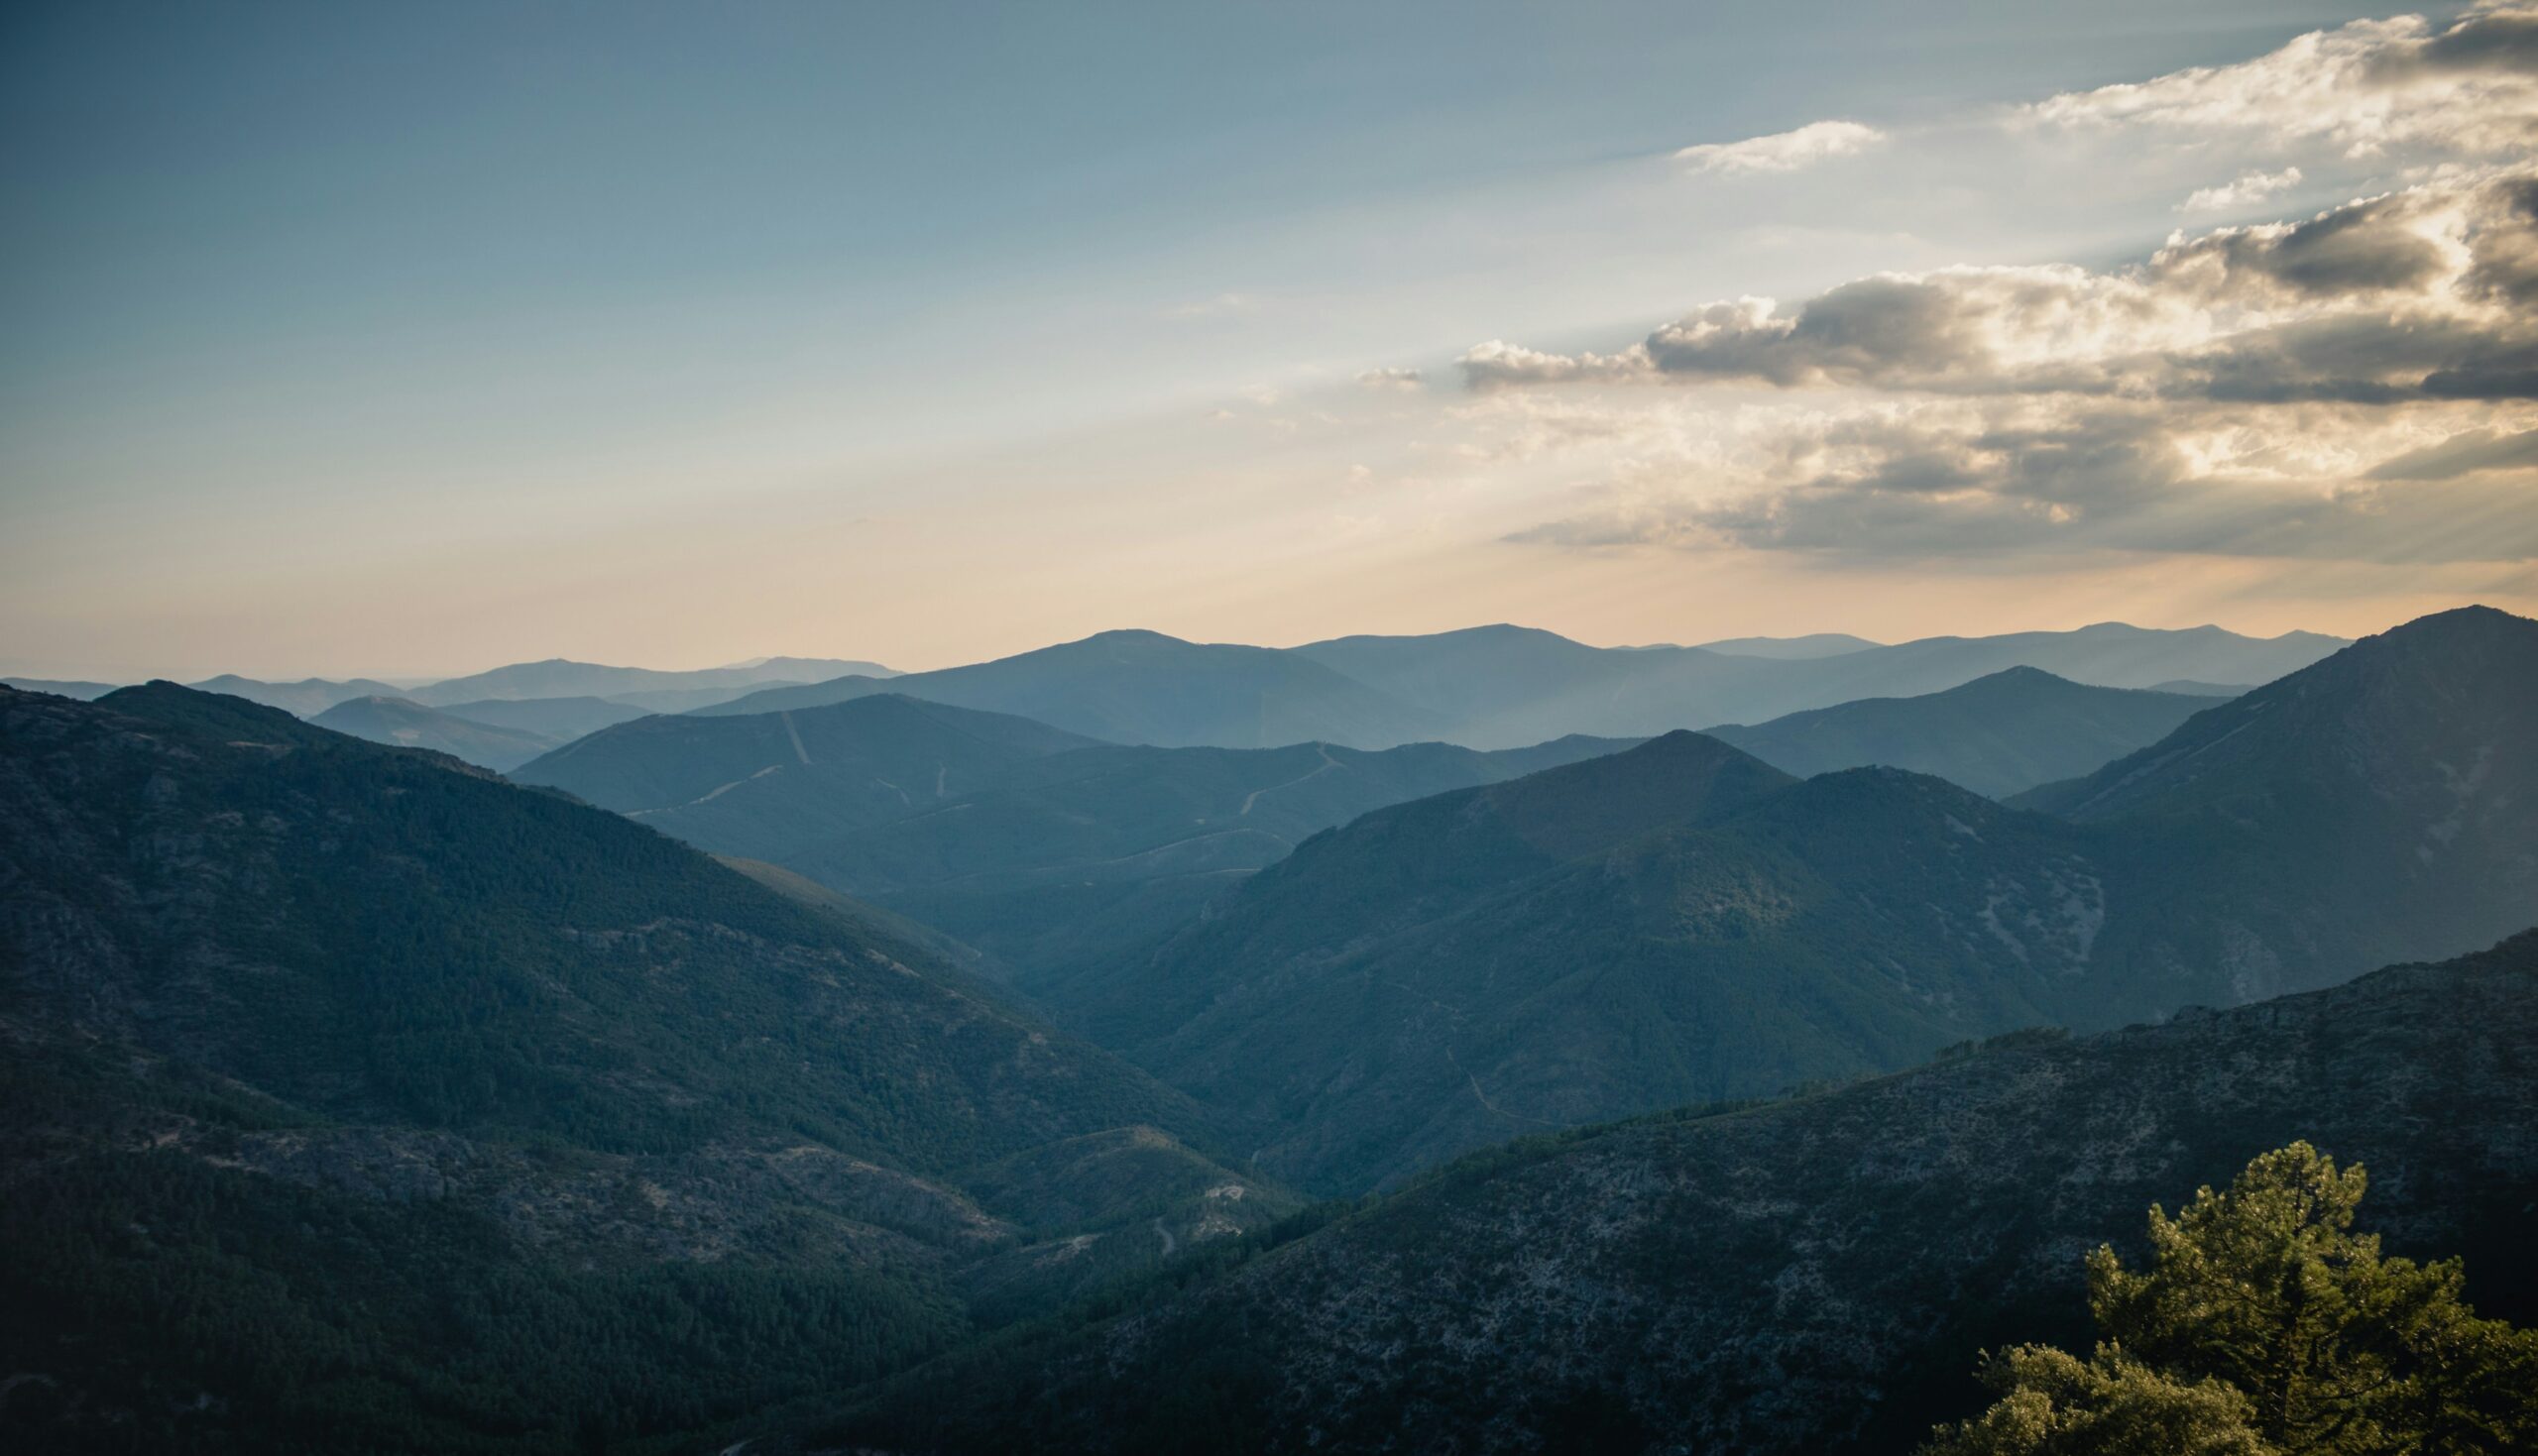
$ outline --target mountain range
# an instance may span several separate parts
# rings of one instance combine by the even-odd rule
[[[2025,666],[2096,687],[2143,687],[2179,679],[2260,683],[2307,665],[2344,645],[2343,640],[2300,631],[2260,640],[2207,626],[2170,632],[2105,622],[2067,632],[2029,632],[1988,637],[1936,637],[1893,645],[1753,655],[1757,643],[1728,644],[1737,651],[1695,647],[1594,648],[1537,629],[1500,625],[1423,636],[1356,636],[1308,644],[1291,650],[1382,690],[1412,708],[1450,720],[1454,740],[1484,747],[1539,740],[1568,732],[1637,737],[1704,724],[1749,723],[1861,699],[1927,695],[2009,669]]]
[[[978,664],[879,680],[858,677],[752,694],[701,711],[724,716],[820,706],[886,691],[962,707],[1017,715],[1107,741],[1174,746],[1267,747],[1314,741],[1371,748],[1444,736],[1448,722],[1414,710],[1363,683],[1293,653],[1252,646],[1192,643],[1151,631],[1122,630]]]
[[[893,676],[891,670],[874,663],[848,660],[771,657],[741,665],[713,669],[665,671],[585,663],[560,658],[506,666],[477,674],[444,680],[411,690],[405,695],[426,706],[443,707],[475,701],[600,697],[654,712],[684,711],[767,685],[810,682],[852,675],[879,678]]]
[[[588,700],[642,713],[748,714],[821,706],[886,691],[960,707],[1017,715],[1106,741],[1165,746],[1272,747],[1315,741],[1372,749],[1438,739],[1485,749],[1521,746],[1575,734],[1635,739],[1700,724],[1748,723],[1866,698],[1923,696],[2021,665],[2091,685],[2231,693],[2211,685],[2266,682],[2334,650],[2342,640],[2299,631],[2261,640],[2207,627],[2171,632],[2105,623],[2075,630],[1880,644],[1843,634],[1728,639],[1701,647],[1595,648],[1538,629],[1499,625],[1418,636],[1341,638],[1285,649],[1188,642],[1151,631],[1117,631],[968,666],[905,675],[864,660],[776,657],[700,671],[661,671],[551,659],[404,688],[365,678],[275,683],[228,675],[195,685],[310,717],[356,697],[397,697],[488,727],[524,729],[566,740],[608,725]],[[65,696],[95,698],[106,685],[61,683]],[[502,712],[491,704],[556,705]]]
[[[2005,808],[1939,779],[1891,769],[1855,769],[1797,782],[1717,739],[1686,733],[1503,785],[1395,806],[1314,839],[1143,955],[1120,955],[1033,986],[1054,1015],[1200,1098],[1274,1130],[1253,1165],[1331,1194],[1394,1183],[1451,1154],[1521,1133],[1904,1065],[1947,1042],[2047,1022],[2101,1027],[2198,1002],[2231,1004],[2330,983],[2376,962],[2459,951],[2519,928],[2538,904],[2538,622],[2477,608],[2421,619],[2188,720],[2164,740],[2077,785],[2040,788],[2029,799],[2069,818]]]
[[[2306,665],[2342,646],[2342,639],[2297,632],[2259,640],[2209,627],[2162,632],[2107,622],[2070,632],[1928,639],[1885,647],[1852,639],[1747,639],[1727,649],[1680,647],[1596,648],[1539,629],[1500,625],[1418,636],[1340,638],[1282,650],[1190,642],[1147,631],[1118,631],[970,666],[880,680],[855,677],[754,693],[697,711],[738,715],[818,706],[884,691],[1034,719],[1110,741],[1174,746],[1272,746],[1316,740],[1370,749],[1436,738],[1479,748],[1514,747],[1573,734],[1637,739],[1703,723],[1750,722],[1865,698],[1924,695],[2016,667],[2031,667],[2090,685],[2138,688],[2181,679],[2259,683]]]
[[[2015,647],[1828,645],[1815,657],[1581,647],[1540,634],[1343,640],[1377,685],[1297,652],[1209,648],[1144,634],[963,671],[953,690],[1076,713],[1070,725],[871,685],[825,705],[624,719],[596,696],[341,699],[313,717],[158,682],[95,700],[0,690],[0,1430],[29,1449],[479,1450],[1618,1450],[1893,1451],[1982,1399],[1964,1375],[1976,1347],[2078,1333],[2077,1253],[2267,1147],[2305,1136],[2379,1176],[2371,1211],[2399,1249],[2468,1253],[2490,1313],[2538,1306],[2538,1269],[2516,1232],[2538,1187],[2530,1066],[2536,940],[2433,966],[2538,920],[2538,621],[2467,608],[2366,637],[2237,696],[2158,694],[2003,665],[1919,689]],[[1753,674],[1832,673],[1908,689],[1705,732],[1557,736],[1525,748],[1124,742],[1100,734],[1228,732],[1307,719],[1514,725],[1557,702],[1636,714]],[[2046,643],[2102,672],[2228,683],[2264,675],[2249,640],[2089,630]],[[504,777],[428,745],[512,751],[594,725]],[[1673,661],[1631,687],[1605,657]]]

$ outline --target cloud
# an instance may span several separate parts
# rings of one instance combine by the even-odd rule
[[[2509,434],[2490,427],[2456,434],[2435,445],[2412,450],[2385,461],[2367,473],[2367,479],[2401,481],[2447,480],[2481,471],[2538,469],[2538,428]]]
[[[2195,190],[2179,206],[2178,211],[2189,213],[2236,210],[2272,196],[2300,183],[2303,175],[2299,167],[2289,167],[2277,171],[2249,170],[2233,182]]]
[[[2420,16],[2356,21],[2335,30],[2307,34],[2266,55],[2241,63],[2185,69],[2152,79],[2058,95],[2017,112],[2019,124],[2055,129],[2145,129],[2200,142],[2228,132],[2250,136],[2272,145],[2321,141],[2353,157],[2376,157],[2403,147],[2487,157],[2525,151],[2538,143],[2538,7],[2521,0],[2475,5],[2447,30],[2436,31]]]
[[[1961,268],[1861,278],[1789,306],[1753,296],[1707,304],[1612,354],[1554,354],[1494,339],[1467,352],[1459,362],[1469,389],[1485,391],[1581,383],[1754,383],[1788,389],[1861,389],[1978,395],[2053,393],[2392,403],[2414,398],[2527,398],[2538,368],[2538,330],[2526,305],[2538,296],[2538,174],[2515,172],[2462,178],[2349,203],[2301,221],[2179,234],[2140,265],[2101,272],[2065,265]]]
[[[1585,548],[1640,545],[1808,553],[1830,559],[2027,557],[2114,551],[2212,553],[2387,563],[2524,561],[2538,553],[2538,170],[2482,171],[2341,205],[2300,220],[2181,234],[2129,268],[1973,267],[1862,278],[1789,304],[1751,296],[1705,305],[1614,353],[1557,355],[1496,340],[1464,356],[1466,382],[1517,428],[1501,449],[1604,453],[1611,474],[1583,506],[1514,536],[1529,543]],[[1610,416],[1723,384],[1788,400],[1759,428],[1733,417],[1712,419],[1712,446],[1684,444],[1681,418],[1634,431]],[[1594,429],[1508,414],[1506,402],[1582,382],[1635,387],[1586,394]]]
[[[1456,361],[1468,389],[1478,392],[1524,385],[1629,380],[1645,376],[1649,370],[1645,348],[1634,346],[1611,358],[1594,354],[1564,355],[1548,353],[1494,339],[1471,347]]]
[[[1417,392],[1424,388],[1423,375],[1419,368],[1387,367],[1367,370],[1355,376],[1356,382],[1361,388],[1378,392]]]
[[[2459,458],[2409,467],[2408,484],[2353,471],[2351,458],[2373,448],[2368,425],[2324,414],[2301,422],[2210,417],[2182,420],[2166,409],[2124,402],[1951,402],[1799,421],[1760,450],[1760,467],[1726,473],[1647,463],[1585,499],[1582,509],[1514,534],[1512,541],[1575,548],[1733,548],[1808,554],[1831,560],[1957,559],[2012,555],[2036,558],[2117,552],[2188,553],[2391,563],[2526,561],[2538,557],[2538,495],[2529,483],[2458,469]],[[2471,440],[2458,457],[2488,451],[2508,464],[2538,454],[2514,435]]]
[[[1827,120],[1811,123],[1791,131],[1723,144],[1704,144],[1682,148],[1673,157],[1695,171],[1740,174],[1788,172],[1822,162],[1862,153],[1888,141],[1887,134],[1869,125],[1843,120]]]
[[[1469,457],[1586,481],[1562,509],[1510,539],[1569,549],[1664,548],[1800,553],[1829,562],[1912,559],[2032,563],[2123,553],[2210,554],[2386,565],[2538,561],[2538,0],[2476,4],[2446,26],[2407,16],[2320,31],[2253,59],[2055,97],[2012,114],[2016,128],[2098,132],[2190,155],[2247,158],[2178,206],[2187,215],[2246,209],[2310,181],[2284,152],[2328,147],[2413,184],[2273,222],[2183,230],[2127,266],[1975,266],[1872,274],[1800,298],[1723,297],[1618,345],[1562,353],[1494,338],[1461,357]],[[1883,139],[1798,132],[1681,154],[1704,171],[1782,170]],[[2355,168],[2298,158],[2326,176]]]

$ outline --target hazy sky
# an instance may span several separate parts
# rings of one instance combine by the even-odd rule
[[[1264,643],[1514,619],[1608,643],[1845,629],[1880,638],[2127,621],[2360,632],[2467,599],[2538,612],[2538,11],[2499,6],[2388,12],[2246,0],[1484,5],[120,5],[88,1],[0,12],[0,669],[60,677],[449,673],[547,655],[680,667],[784,652],[944,666],[1121,625]]]

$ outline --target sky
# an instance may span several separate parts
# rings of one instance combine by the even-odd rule
[[[0,671],[53,678],[431,676],[549,656],[682,668],[783,653],[943,667],[1123,626],[1262,644],[1516,620],[1610,644],[1844,630],[1879,639],[2129,622],[2358,634],[2468,600],[2538,614],[2538,8],[2513,2],[2401,13],[2275,0],[1939,3],[1006,5],[132,5],[89,2],[0,11]]]

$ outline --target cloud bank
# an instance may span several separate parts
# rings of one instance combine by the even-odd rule
[[[2538,6],[2519,0],[2475,5],[2448,29],[2436,31],[2420,16],[2362,21],[2298,38],[2273,53],[2237,64],[2186,69],[2145,81],[2059,95],[2023,109],[2018,119],[2035,127],[2075,129],[2140,128],[2198,140],[2229,133],[2261,138],[2270,145],[2313,140],[2329,142],[2350,156],[2368,157],[2407,147],[2489,157],[2527,150],[2538,143]]]
[[[2059,550],[2190,552],[2386,562],[2524,561],[2538,556],[2538,167],[2473,172],[2343,204],[2298,220],[2179,234],[2129,268],[1968,267],[1862,278],[1790,304],[1746,296],[1703,306],[1611,353],[1557,354],[1491,340],[1458,360],[1467,389],[1487,399],[1553,388],[1600,387],[1616,409],[1647,388],[1740,386],[1791,401],[1725,450],[1634,459],[1572,514],[1518,533],[1517,540],[1582,548],[1648,543],[1914,558]]]

